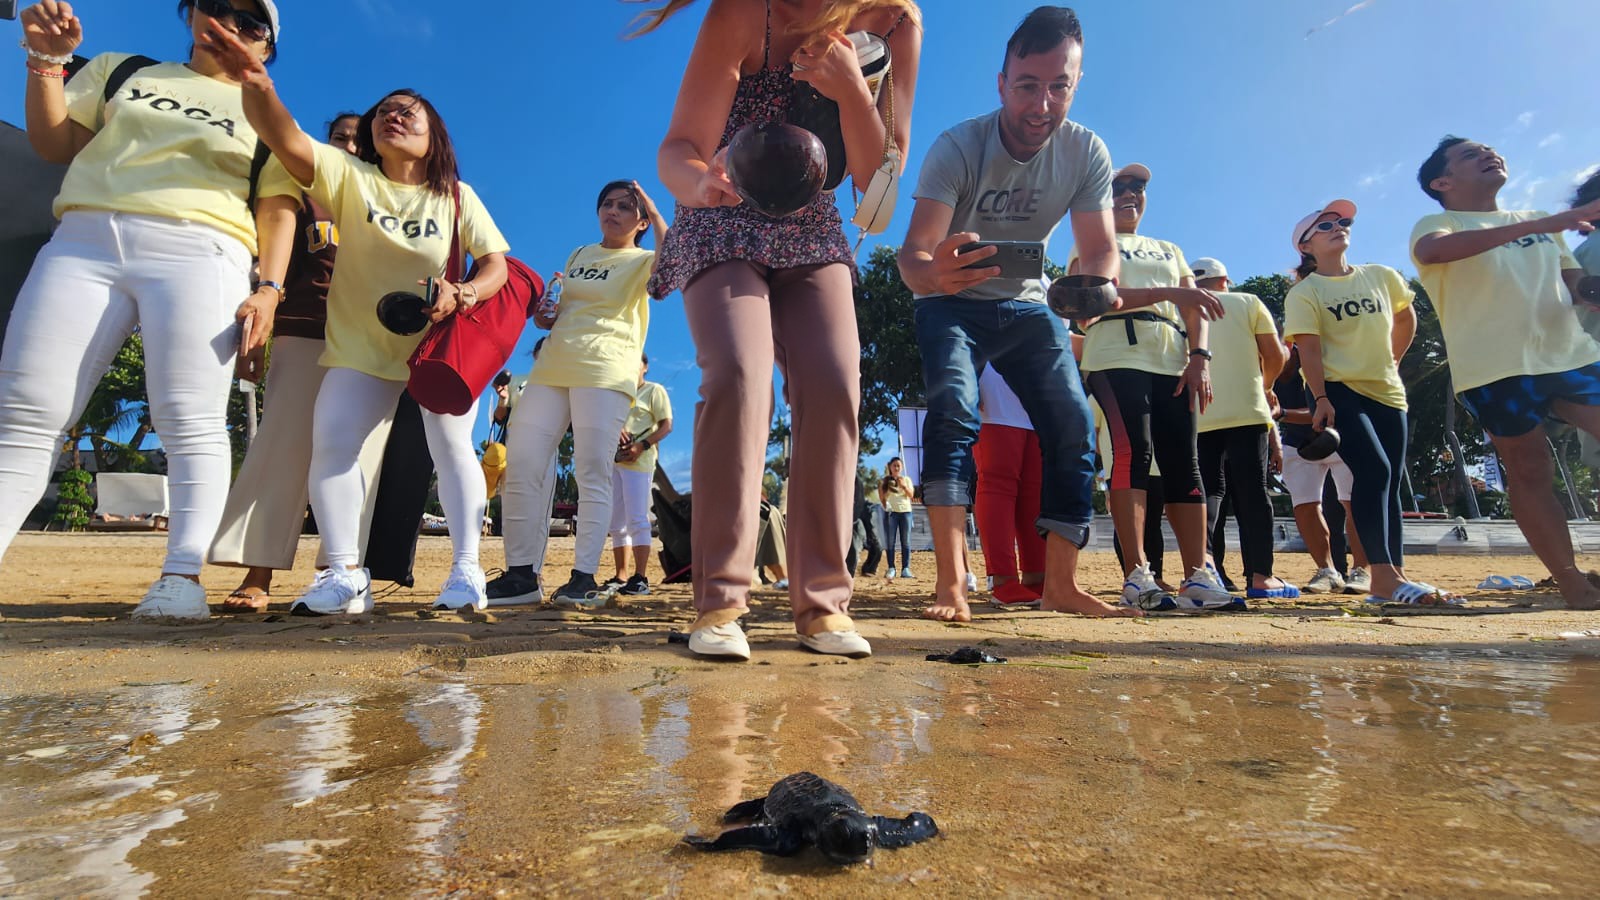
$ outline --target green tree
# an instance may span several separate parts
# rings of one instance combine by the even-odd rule
[[[911,292],[900,278],[896,256],[899,248],[880,245],[873,250],[865,264],[861,266],[855,301],[862,352],[861,371],[862,401],[860,419],[863,454],[874,454],[882,448],[881,431],[897,427],[897,409],[903,406],[925,405],[921,355],[916,343],[913,326],[914,303]]]
[[[1237,292],[1253,294],[1261,299],[1276,321],[1282,323],[1284,315],[1284,301],[1292,282],[1286,275],[1275,273],[1270,275],[1250,277],[1234,285],[1232,289]]]

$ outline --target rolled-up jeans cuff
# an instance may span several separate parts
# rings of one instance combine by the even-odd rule
[[[1042,536],[1048,533],[1052,533],[1062,537],[1067,540],[1075,547],[1081,550],[1087,543],[1090,537],[1091,528],[1089,524],[1072,523],[1060,520],[1041,517],[1035,523]]]
[[[973,502],[967,481],[961,480],[946,480],[944,481],[926,481],[923,486],[923,503],[927,506],[970,506]]]

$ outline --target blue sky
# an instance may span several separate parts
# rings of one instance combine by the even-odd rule
[[[1347,196],[1360,206],[1351,260],[1383,263],[1411,272],[1405,242],[1415,220],[1435,209],[1414,183],[1415,168],[1447,131],[1486,141],[1506,155],[1513,179],[1501,198],[1503,207],[1563,207],[1579,174],[1600,161],[1593,49],[1574,39],[1594,23],[1593,0],[1537,0],[1525,4],[1477,0],[1215,0],[1206,4],[1122,0],[1079,5],[1086,34],[1085,78],[1071,115],[1104,137],[1118,163],[1141,161],[1154,170],[1143,232],[1177,242],[1189,257],[1216,256],[1238,276],[1285,271],[1295,262],[1286,234],[1299,217],[1330,198]],[[296,117],[313,132],[339,108],[364,109],[394,87],[415,87],[439,105],[457,145],[465,178],[477,188],[518,256],[542,272],[558,268],[574,246],[598,240],[593,198],[611,178],[638,178],[666,211],[671,201],[655,176],[655,155],[705,3],[699,4],[650,37],[621,40],[636,7],[614,0],[457,4],[405,0],[281,1],[285,34],[274,76]],[[995,76],[1009,32],[1034,3],[1011,0],[929,0],[908,175],[895,221],[881,239],[898,244],[909,218],[911,185],[926,149],[943,128],[996,106]],[[662,461],[677,484],[687,484],[698,371],[678,296],[655,305],[647,349],[677,411],[677,431],[662,447]],[[81,0],[87,53],[119,50],[182,59],[188,42],[169,0]],[[0,117],[21,123],[23,79],[18,71],[0,85]],[[1064,261],[1072,236],[1062,227],[1049,253]],[[512,368],[523,371],[535,333],[531,326]]]

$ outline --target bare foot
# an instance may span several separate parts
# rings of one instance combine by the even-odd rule
[[[1583,573],[1574,567],[1556,576],[1565,605],[1568,609],[1579,610],[1600,610],[1600,589]]]
[[[267,610],[270,603],[270,596],[268,592],[258,587],[250,586],[241,586],[230,593],[220,604],[220,609],[225,612],[242,613],[259,613]]]
[[[971,622],[972,618],[969,604],[962,597],[954,597],[944,600],[936,600],[935,604],[924,609],[921,617],[931,620],[946,622]]]
[[[1086,592],[1078,590],[1074,592],[1047,593],[1041,604],[1041,610],[1050,612],[1071,613],[1095,617],[1142,617],[1146,614],[1141,610],[1108,604]]]

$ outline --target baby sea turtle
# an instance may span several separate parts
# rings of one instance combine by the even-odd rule
[[[683,841],[704,851],[751,849],[783,856],[792,855],[813,844],[833,863],[844,865],[868,860],[876,847],[900,848],[938,835],[938,828],[931,816],[915,811],[901,820],[867,815],[857,801],[843,787],[807,771],[787,776],[774,784],[766,796],[741,802],[729,809],[723,819],[724,824],[750,823],[724,831],[716,839],[689,835]]]
[[[976,647],[964,646],[948,654],[929,654],[925,657],[927,661],[936,661],[962,665],[991,664],[1007,663],[1007,658],[995,656]]]

